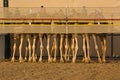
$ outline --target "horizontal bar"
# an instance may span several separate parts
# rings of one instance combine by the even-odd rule
[[[7,26],[0,26],[0,33],[120,33],[120,27],[119,26],[115,26],[109,25],[110,26],[102,25],[97,25],[89,26],[85,25],[79,26],[63,26],[65,25],[61,26],[43,26],[35,25],[37,26],[33,25],[27,26],[26,25],[16,26],[11,26],[13,25],[9,26],[5,25]]]
[[[92,21],[96,20],[101,21],[110,21],[108,20],[112,21],[110,20],[116,21],[120,21],[120,18],[115,18],[111,19],[107,18],[109,19],[105,19],[95,18],[97,19],[91,18],[0,18],[0,20],[81,20],[85,21],[83,20],[88,21]]]

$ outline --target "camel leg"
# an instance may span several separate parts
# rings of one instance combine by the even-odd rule
[[[35,35],[33,35],[33,42],[32,49],[33,53],[32,51],[32,56],[33,62],[36,62],[36,57],[35,50],[36,46],[35,48],[36,42],[36,40],[37,36]]]
[[[86,35],[85,34],[81,35],[83,36],[83,53],[84,53],[82,62],[87,62],[87,58],[86,45]]]
[[[47,34],[47,46],[48,58],[48,62],[52,62],[52,60],[50,52],[50,34]]]
[[[54,57],[53,61],[56,62],[56,58],[57,50],[57,34],[54,34],[54,40],[53,44],[54,48]]]
[[[87,62],[90,62],[90,42],[89,37],[90,39],[89,34],[86,34],[86,38],[87,46]]]
[[[42,36],[44,35],[40,34],[39,34],[40,46],[40,55],[39,62],[42,62],[42,60],[43,48]]]
[[[74,34],[72,34],[72,39],[71,48],[73,56],[72,61],[73,62],[74,62],[75,56],[75,43]]]
[[[53,61],[52,54],[53,53],[55,49],[54,50],[54,45],[50,46],[52,47],[51,50],[51,54],[50,52],[51,58]],[[54,41],[53,42],[54,44]]]
[[[22,54],[22,50],[23,40],[24,37],[22,33],[20,36],[20,40],[19,51],[19,62],[23,62]]]
[[[76,37],[78,37],[76,33],[75,35],[75,51],[74,56],[72,62],[75,63],[78,50],[78,38]]]
[[[54,36],[53,38],[53,42],[51,48],[52,46],[51,50],[51,54],[50,52],[51,56],[51,58],[53,61],[52,54],[53,53],[55,49],[54,48]]]
[[[67,59],[67,61],[70,61],[70,55],[71,51],[70,53],[71,49],[72,48],[68,47]]]
[[[60,34],[60,62],[64,62],[63,57],[63,39],[64,35],[62,34]]]
[[[102,62],[104,62],[105,64],[106,60],[106,56],[105,58],[106,50],[106,37],[103,37],[103,40],[101,41],[102,49]]]
[[[66,34],[65,37],[65,52],[64,57],[66,62],[68,51],[68,46],[69,48],[68,43],[68,34]]]
[[[31,47],[30,36],[28,33],[26,36],[28,45],[28,49],[29,55],[28,61],[30,62],[32,59],[31,51]]]
[[[95,48],[97,53],[98,59],[98,60],[101,64],[101,59],[98,47],[97,42],[97,38],[95,34],[91,35],[93,36],[94,44],[95,44]]]
[[[24,61],[27,61],[27,57],[28,51],[28,46],[26,46],[25,49],[25,56]]]
[[[16,47],[16,38],[15,36],[13,40],[14,40],[13,48],[13,52],[11,60],[11,62],[14,62],[15,61],[15,57]]]
[[[14,62],[15,61],[15,57],[16,47],[16,43],[14,41],[13,50],[13,54],[11,60],[11,62]]]

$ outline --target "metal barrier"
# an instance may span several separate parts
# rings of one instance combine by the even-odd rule
[[[89,8],[85,7],[81,8],[74,8],[70,7],[62,8],[54,8],[40,7],[38,8],[0,8],[0,33],[119,33],[120,31],[119,27],[120,25],[120,8]]]

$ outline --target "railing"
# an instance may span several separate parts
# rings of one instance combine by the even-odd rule
[[[70,7],[64,8],[51,8],[41,7],[39,8],[0,8],[0,32],[3,33],[24,33],[119,33],[120,31],[119,26],[120,28],[120,8],[89,8],[85,7],[81,8],[68,8]],[[33,26],[37,26],[38,27],[33,27]]]

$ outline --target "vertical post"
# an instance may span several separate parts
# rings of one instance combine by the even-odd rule
[[[113,44],[114,40],[113,37],[114,35],[115,34],[111,33],[111,56],[114,57],[113,47],[114,48],[113,46],[114,42]],[[113,25],[113,14],[112,12],[111,19],[112,21],[111,22]]]
[[[68,20],[68,7],[66,5],[66,33],[68,33],[68,24],[67,26],[68,22],[67,24]]]
[[[111,35],[111,56],[114,57],[113,50],[114,46],[113,48],[113,36],[114,36],[112,32]]]

